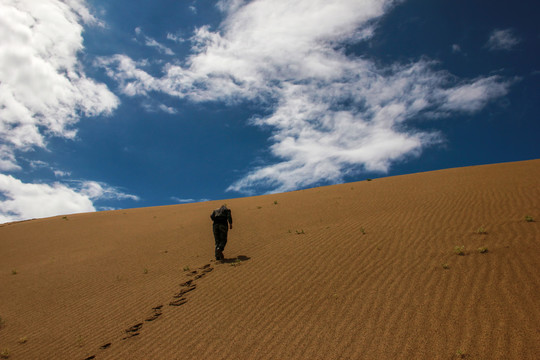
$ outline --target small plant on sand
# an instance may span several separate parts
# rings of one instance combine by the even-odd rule
[[[6,348],[5,348],[0,351],[0,358],[4,359],[8,359],[10,355],[10,350]]]
[[[262,206],[257,206],[257,209],[262,209]]]
[[[145,274],[148,274],[149,270],[149,269],[145,267],[143,270],[144,275]]]
[[[184,272],[189,271],[190,271],[190,270],[189,266],[184,266],[183,270]]]
[[[450,268],[449,264],[446,263],[442,265],[443,269],[447,270],[448,269]]]
[[[364,235],[366,234],[366,232],[364,228],[362,226],[360,229],[361,234]]]
[[[28,339],[25,335],[24,337],[19,338],[18,342],[19,344],[23,344],[27,343]]]
[[[528,222],[534,222],[534,220],[532,216],[528,215],[525,216],[525,221]]]
[[[63,216],[62,219],[64,220],[68,220],[68,217],[67,216]]]
[[[11,272],[12,275],[16,275],[18,273],[17,270],[13,269]]]
[[[273,202],[275,206],[276,205],[278,204],[278,201],[275,201]]]
[[[476,234],[481,234],[479,235],[487,234],[487,230],[482,226],[480,227],[476,230]]]
[[[242,262],[240,259],[236,258],[230,265],[230,266],[234,266],[233,267],[241,265],[241,261]]]
[[[461,256],[465,255],[465,249],[464,245],[460,246],[455,246],[454,249],[454,253]]]
[[[4,327],[5,323],[5,321],[0,315],[0,329]]]
[[[478,248],[477,251],[482,254],[483,254],[488,252],[488,248],[485,246]]]
[[[466,355],[464,351],[460,349],[459,348],[456,352],[456,356],[457,358],[461,358],[462,359],[466,357]]]
[[[303,229],[300,231],[296,230],[296,234],[299,235],[305,234],[305,233]]]

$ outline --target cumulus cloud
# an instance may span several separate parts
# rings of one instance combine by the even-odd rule
[[[0,174],[0,192],[5,199],[0,202],[0,223],[24,219],[45,217],[64,214],[96,211],[89,197],[79,193],[64,185],[57,183],[51,185],[45,184],[31,184],[25,183],[11,176]]]
[[[96,211],[93,202],[97,200],[123,199],[138,200],[137,196],[124,193],[118,189],[112,187],[105,184],[92,181],[73,182],[72,186],[57,182],[50,184],[43,184],[25,183],[10,175],[0,174],[0,219],[0,223],[25,219],[38,218],[84,212]]]
[[[39,148],[46,148],[48,139],[53,136],[71,139],[76,136],[76,124],[82,116],[108,115],[118,106],[119,100],[106,86],[87,77],[78,56],[83,50],[82,26],[104,26],[90,12],[84,0],[0,1],[0,95],[0,171],[11,172],[22,170],[17,153]],[[75,187],[57,182],[52,184],[38,183],[26,183],[11,175],[0,174],[0,222],[78,212],[95,211],[93,201],[113,197],[130,197],[109,187],[91,182]],[[37,160],[29,163],[31,169],[49,167],[47,163]],[[70,172],[56,170],[54,174],[58,177],[66,177]]]
[[[25,151],[35,147],[45,147],[47,136],[55,136],[73,138],[77,131],[72,127],[79,119],[81,115],[90,116],[110,113],[118,104],[118,98],[108,90],[106,86],[87,78],[77,58],[78,53],[83,49],[82,27],[81,23],[98,24],[87,9],[83,0],[60,1],[56,0],[44,0],[40,1],[21,0],[0,2],[0,95],[0,170],[9,171],[20,169],[16,161],[15,151]]]
[[[471,113],[480,110],[492,100],[506,94],[511,83],[499,77],[481,77],[470,80],[459,80],[444,71],[435,71],[435,62],[423,59],[414,62],[381,67],[374,62],[344,51],[344,45],[364,41],[372,37],[377,28],[376,21],[397,2],[390,0],[253,0],[222,0],[217,3],[226,17],[217,31],[205,26],[196,29],[192,38],[192,54],[182,66],[172,62],[163,68],[164,77],[155,77],[146,72],[144,64],[121,54],[100,59],[99,63],[118,84],[124,95],[145,96],[152,92],[160,92],[192,101],[221,101],[229,103],[256,101],[273,110],[270,115],[252,118],[251,124],[273,129],[271,150],[276,162],[252,170],[228,188],[235,192],[285,191],[325,182],[340,182],[347,173],[364,170],[386,172],[394,161],[420,154],[423,149],[440,141],[442,137],[436,132],[423,132],[410,127],[408,120],[429,114],[435,117],[447,116],[452,110]]]
[[[522,41],[514,33],[512,29],[505,29],[503,30],[495,30],[491,33],[487,43],[487,47],[491,50],[511,50]]]

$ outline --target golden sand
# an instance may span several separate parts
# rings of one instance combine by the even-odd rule
[[[443,170],[385,178],[272,195],[226,200],[234,220],[223,262],[213,262],[213,240],[209,215],[222,201],[72,215],[0,225],[0,353],[12,359],[291,359],[540,359],[540,160]]]

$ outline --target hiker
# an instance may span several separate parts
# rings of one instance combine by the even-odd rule
[[[223,251],[227,242],[228,228],[232,229],[232,221],[231,210],[226,207],[226,205],[222,205],[219,209],[214,210],[210,216],[213,221],[213,232],[215,240],[215,254],[216,260],[223,260],[224,258]]]

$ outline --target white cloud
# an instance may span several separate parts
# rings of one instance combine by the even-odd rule
[[[54,170],[54,175],[59,178],[60,177],[66,177],[71,175],[71,172],[67,171],[58,170]]]
[[[117,188],[113,187],[101,182],[91,181],[83,181],[78,183],[79,192],[84,195],[91,199],[96,200],[131,200],[136,201],[140,200],[138,196],[133,195],[124,193]]]
[[[202,202],[211,201],[208,199],[201,199],[185,198],[171,197],[171,201],[172,200],[178,203],[191,203]]]
[[[460,46],[457,44],[453,44],[452,47],[452,52],[456,53],[460,53],[462,51]]]
[[[93,181],[72,182],[74,186],[70,186],[57,182],[50,184],[43,184],[25,183],[10,175],[0,174],[0,223],[33,218],[38,218],[84,212],[92,212],[96,210],[93,203],[97,200],[140,200],[137,196],[126,194],[116,188]]]
[[[84,0],[17,0],[19,1],[0,1],[0,84],[0,171],[21,171],[17,156],[18,152],[31,150],[36,147],[46,148],[48,139],[53,136],[71,139],[76,136],[75,125],[82,116],[108,115],[118,106],[119,100],[106,86],[86,77],[83,67],[78,57],[83,50],[83,24],[90,26],[104,26],[90,12]],[[114,198],[112,188],[100,184],[94,186],[87,182],[77,188],[60,183],[25,183],[13,176],[0,173],[0,222],[95,210],[92,200]],[[38,160],[29,162],[31,168],[49,167],[47,163]],[[51,169],[57,177],[68,176],[68,172]],[[116,199],[132,196],[116,191]]]
[[[481,110],[492,99],[506,95],[511,82],[507,81],[503,81],[497,76],[490,77],[477,79],[477,80],[448,89],[439,91],[439,94],[442,95],[442,109],[454,111],[475,112]]]
[[[171,201],[172,200],[178,203],[192,203],[197,202],[197,200],[190,198],[185,198],[187,199],[175,197],[171,197]]]
[[[512,50],[515,46],[521,42],[521,41],[514,33],[512,29],[506,29],[502,30],[494,30],[491,34],[487,43],[487,47],[491,50]]]
[[[393,162],[420,154],[424,148],[440,141],[440,134],[422,132],[409,127],[407,120],[430,113],[437,117],[446,116],[450,111],[472,112],[480,110],[491,100],[506,94],[510,83],[499,77],[480,77],[476,79],[460,81],[446,72],[434,70],[434,63],[426,60],[383,67],[360,57],[345,54],[342,45],[366,40],[374,34],[376,22],[395,2],[390,0],[256,0],[249,2],[241,0],[222,0],[217,5],[227,15],[217,32],[206,26],[197,29],[191,39],[193,52],[183,67],[174,62],[164,66],[164,77],[156,78],[145,71],[144,66],[124,55],[102,58],[99,62],[118,83],[124,93],[131,96],[143,96],[155,91],[194,101],[223,101],[231,103],[248,100],[261,102],[274,111],[269,115],[252,119],[254,125],[273,129],[271,152],[278,162],[258,168],[230,186],[229,190],[248,192],[252,190],[286,191],[323,182],[340,182],[347,173],[360,170],[387,171]]]
[[[160,43],[156,40],[144,34],[141,28],[137,27],[135,30],[136,35],[143,38],[144,42],[145,45],[149,47],[153,47],[155,48],[161,53],[172,56],[174,53],[171,49],[164,45]],[[168,33],[167,38],[171,40],[172,40],[174,35]]]
[[[0,174],[0,192],[6,200],[0,201],[0,223],[11,221],[33,218],[38,218],[66,214],[96,211],[89,197],[74,190],[64,185],[57,183],[51,185],[43,184],[32,184],[24,183],[17,179],[11,176]]]
[[[90,14],[83,0],[43,0],[39,1],[22,0],[18,1],[1,1],[0,6],[0,95],[0,170],[9,171],[20,169],[16,161],[15,152],[28,150],[34,147],[45,147],[49,136],[73,138],[77,131],[72,127],[79,119],[81,115],[92,116],[110,113],[118,104],[118,98],[108,90],[106,86],[86,77],[77,56],[83,50],[82,23],[99,25],[98,21]]]
[[[167,33],[166,38],[169,40],[174,41],[172,42],[182,43],[186,41],[182,36],[177,34]]]

